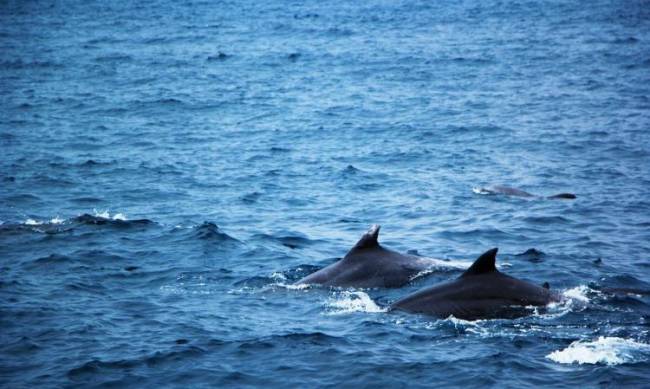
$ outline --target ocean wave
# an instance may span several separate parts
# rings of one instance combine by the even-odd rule
[[[193,227],[195,237],[201,240],[212,241],[217,241],[222,242],[226,241],[235,242],[239,242],[237,239],[229,235],[221,230],[215,223],[206,221],[198,225]]]
[[[112,215],[107,211],[100,211],[94,210],[93,214],[85,213],[75,217],[69,218],[63,218],[58,215],[52,218],[45,218],[29,217],[22,222],[18,223],[5,223],[0,226],[0,233],[9,233],[32,232],[50,234],[55,234],[70,231],[81,225],[98,226],[108,226],[118,228],[126,228],[151,225],[156,223],[148,219],[128,219],[124,213],[116,213]]]
[[[189,359],[203,354],[205,350],[196,346],[186,346],[178,350],[162,351],[157,351],[151,354],[138,358],[109,361],[103,361],[99,359],[93,359],[67,371],[67,377],[75,380],[88,376],[92,376],[109,373],[112,370],[122,371],[126,369],[133,369],[143,365],[151,368],[165,363]]]
[[[72,219],[71,221],[78,224],[90,225],[113,226],[111,227],[126,228],[140,226],[144,226],[154,224],[154,222],[148,219],[135,219],[131,220],[121,213],[117,213],[112,215],[107,211],[99,212],[95,211],[94,215],[88,214],[83,214]]]
[[[545,357],[558,363],[567,364],[597,364],[616,365],[626,363],[634,363],[647,360],[650,355],[650,345],[645,343],[641,343],[631,339],[627,339],[616,337],[600,337],[596,341],[579,340],[572,343],[565,349],[554,351]]]
[[[523,252],[518,254],[515,254],[516,257],[523,259],[525,259],[531,262],[541,262],[546,255],[543,251],[535,249],[536,248],[530,248]]]
[[[295,232],[288,232],[290,233],[266,234],[256,234],[253,238],[266,240],[276,242],[282,245],[291,249],[295,249],[308,247],[321,241],[317,239],[311,239],[302,234]]]

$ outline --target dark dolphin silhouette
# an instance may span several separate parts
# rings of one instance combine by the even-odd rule
[[[572,193],[561,193],[554,195],[545,197],[532,194],[528,192],[515,188],[504,186],[492,186],[494,187],[477,188],[476,187],[474,191],[480,194],[499,194],[511,196],[530,198],[536,198],[559,199],[576,199],[576,195]]]
[[[328,286],[357,287],[363,288],[372,287],[386,287],[390,288],[403,286],[422,272],[435,266],[445,265],[443,261],[411,255],[405,255],[386,249],[378,243],[379,225],[373,225],[361,238],[351,250],[339,261],[311,274],[296,282],[296,284],[319,284]]]
[[[452,315],[457,318],[468,320],[496,318],[514,318],[524,316],[532,312],[526,307],[537,306],[544,306],[552,302],[560,301],[560,294],[550,291],[547,284],[541,287],[509,276],[498,271],[495,266],[497,247],[484,253],[458,278],[452,281],[426,288],[399,300],[391,305],[390,310],[400,310],[431,315],[442,318],[446,318]]]

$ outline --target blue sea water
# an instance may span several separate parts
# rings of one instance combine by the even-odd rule
[[[647,387],[650,379],[650,5],[649,1],[454,1],[159,1],[145,3],[124,1],[0,1],[0,384],[4,387],[409,387]],[[563,292],[568,302],[520,319],[470,322],[385,311],[387,304],[422,287],[457,277],[481,252],[498,246],[501,271]],[[381,243],[395,250],[444,259],[449,263],[399,289],[331,289],[291,285],[298,279],[341,258],[372,223],[382,224]],[[507,184],[541,195],[573,191],[578,199],[565,201],[480,195],[472,188]]]

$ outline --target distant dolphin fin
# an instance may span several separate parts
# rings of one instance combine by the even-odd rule
[[[354,247],[354,249],[359,249],[375,247],[379,246],[378,239],[379,231],[381,226],[377,224],[373,224],[365,234],[361,238]]]
[[[497,271],[495,264],[498,248],[494,248],[487,251],[478,258],[461,276],[462,277],[487,273]]]
[[[544,282],[542,286],[542,287],[546,289],[550,289],[550,284],[548,282]]]
[[[571,193],[560,193],[552,196],[548,196],[549,199],[576,199],[577,196],[575,194]]]

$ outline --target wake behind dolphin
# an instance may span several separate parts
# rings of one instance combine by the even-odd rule
[[[329,286],[354,287],[364,288],[373,287],[386,287],[390,288],[403,286],[413,279],[433,268],[442,266],[451,267],[458,267],[457,263],[410,255],[401,254],[385,248],[379,244],[378,239],[380,225],[372,225],[351,250],[339,261],[299,280],[296,284],[319,284]]]
[[[457,318],[468,320],[496,318],[514,318],[527,315],[531,312],[527,307],[536,306],[544,306],[552,302],[560,301],[560,295],[549,290],[547,283],[542,287],[509,276],[498,271],[495,266],[497,247],[486,252],[477,259],[471,267],[455,280],[426,288],[399,300],[390,306],[390,310],[400,310],[431,315],[442,318],[446,318],[452,315]]]

